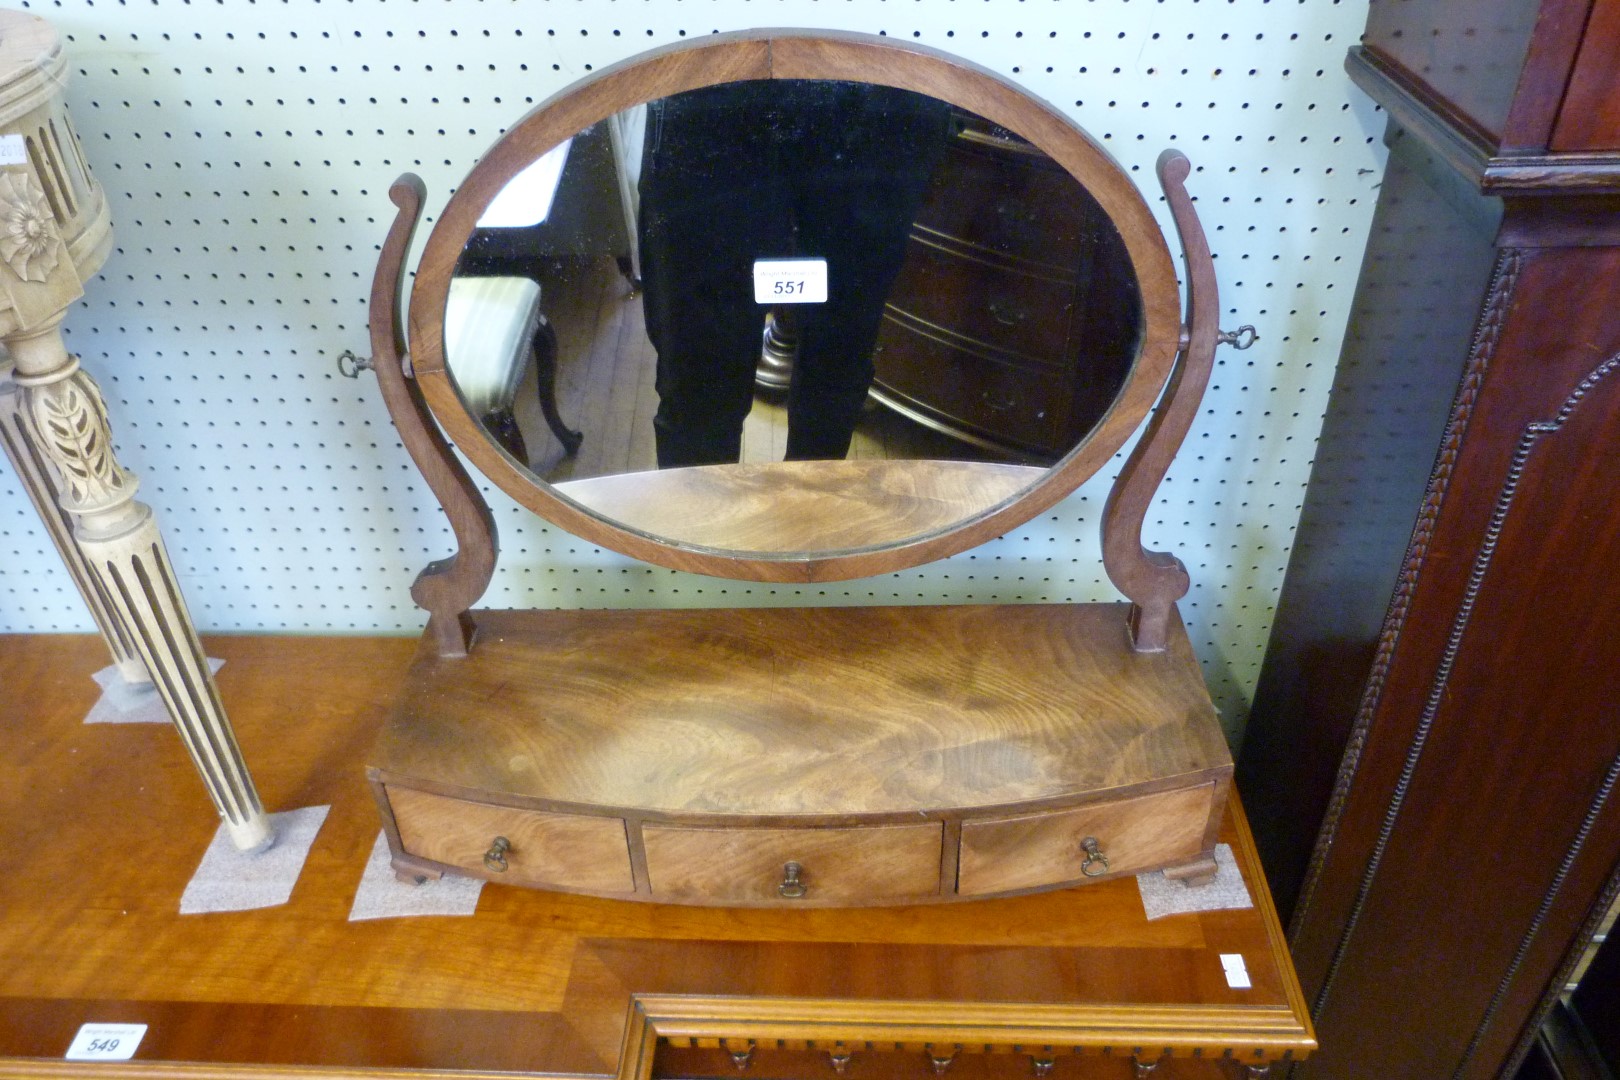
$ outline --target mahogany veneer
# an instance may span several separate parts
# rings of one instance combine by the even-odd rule
[[[430,235],[410,291],[409,363],[400,306],[411,234],[422,216],[424,185],[408,173],[390,191],[399,210],[378,256],[370,315],[375,370],[403,441],[450,519],[459,550],[419,574],[411,595],[430,615],[422,650],[370,771],[399,874],[416,879],[456,867],[499,880],[644,900],[737,905],[889,904],[1024,892],[1159,867],[1192,884],[1214,876],[1212,850],[1232,763],[1174,604],[1190,585],[1180,560],[1142,547],[1144,516],[1198,410],[1220,334],[1213,260],[1186,188],[1189,160],[1170,150],[1156,169],[1185,252],[1187,299],[1183,321],[1165,239],[1129,176],[1069,120],[1009,84],[946,55],[877,37],[763,29],[658,49],[586,78],[510,127],[456,190]],[[444,365],[444,299],[478,215],[519,170],[577,130],[654,96],[747,78],[861,80],[935,95],[1020,134],[1079,185],[1073,197],[1112,222],[1116,262],[1096,275],[1130,302],[1117,336],[1135,345],[1105,359],[1112,401],[1049,471],[986,463],[813,461],[707,465],[549,486],[489,440]],[[449,442],[521,504],[583,538],[669,568],[763,581],[825,581],[892,571],[957,552],[1046,508],[1101,467],[1144,418],[1159,403],[1108,495],[1102,532],[1103,567],[1131,605],[710,612],[472,612],[495,567],[495,519]],[[1019,324],[1025,343],[1067,341],[1065,303]]]
[[[1221,826],[1257,907],[1145,920],[1135,880],[1125,877],[1071,890],[980,903],[829,911],[664,907],[525,889],[485,889],[475,916],[346,921],[378,824],[356,763],[409,669],[414,642],[400,638],[235,637],[210,639],[207,653],[226,659],[218,680],[271,806],[331,806],[289,903],[257,911],[180,917],[177,902],[215,828],[184,751],[164,725],[82,725],[97,692],[88,674],[106,661],[96,637],[0,637],[0,727],[8,748],[0,767],[0,1078],[107,1077],[511,1076],[617,1077],[732,1074],[729,1052],[757,1051],[748,1076],[793,1076],[808,1063],[828,1079],[832,1054],[853,1055],[853,1077],[931,1076],[930,1057],[956,1057],[952,1077],[1028,1076],[1032,1059],[1054,1062],[1053,1080],[1131,1077],[1137,1055],[1164,1075],[1219,1080],[1244,1075],[1219,1063],[1262,1066],[1307,1055],[1315,1043],[1236,799]],[[148,1023],[134,1062],[84,1065],[61,1060],[81,1022]],[[1242,954],[1253,986],[1233,989],[1222,975],[1221,954]],[[119,849],[105,846],[105,821],[122,821]],[[702,1054],[715,1054],[724,1072],[694,1066]]]
[[[1389,164],[1239,770],[1268,868],[1327,1050],[1298,1071],[1301,1080],[1356,1080],[1374,1074],[1482,1080],[1513,1074],[1620,885],[1620,726],[1620,515],[1615,498],[1620,413],[1620,155],[1611,139],[1617,114],[1603,87],[1620,85],[1620,27],[1614,0],[1376,0],[1364,48],[1351,51],[1349,72],[1389,114]]]
[[[373,775],[403,873],[435,874],[451,867],[494,880],[658,901],[797,905],[914,902],[1024,891],[1166,866],[1207,877],[1232,762],[1184,630],[1177,621],[1166,652],[1136,652],[1127,636],[1127,604],[822,609],[479,612],[480,637],[468,657],[444,658],[425,642],[373,755]],[[788,862],[800,866],[803,894],[778,895]],[[498,836],[508,841],[487,864]]]
[[[738,549],[776,554],[814,550],[878,548],[954,526],[963,515],[990,511],[1009,503],[1044,479],[1044,470],[1032,466],[966,461],[899,459],[854,459],[841,461],[745,463],[628,473],[559,483],[553,489],[626,528],[679,543],[715,549]]]

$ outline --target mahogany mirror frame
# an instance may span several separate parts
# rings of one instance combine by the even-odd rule
[[[944,53],[882,37],[822,31],[766,30],[713,35],[639,55],[589,77],[537,106],[490,148],[445,206],[424,247],[409,304],[410,364],[416,380],[442,431],[481,473],[528,510],[587,541],[660,566],[728,578],[773,582],[831,581],[894,572],[958,553],[1008,531],[1050,507],[1100,470],[1136,430],[1162,393],[1184,339],[1180,294],[1172,256],[1149,206],[1125,171],[1069,118],[1001,77]],[[1066,170],[1095,199],[1118,231],[1137,279],[1143,322],[1140,350],[1112,406],[1085,438],[1031,486],[998,505],[943,528],[879,546],[807,552],[753,552],[697,546],[645,533],[614,522],[552,488],[499,448],[465,406],[446,366],[443,315],[452,277],[477,220],[509,180],[543,153],[586,128],[639,103],[732,80],[819,79],[873,83],[918,92],[970,110],[1026,139]]]

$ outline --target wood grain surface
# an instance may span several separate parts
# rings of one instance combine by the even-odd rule
[[[1038,482],[1046,473],[1039,467],[985,462],[925,460],[844,460],[729,464],[633,473],[556,484],[554,491],[624,528],[685,545],[775,555],[885,546],[940,531],[1005,504]]]
[[[1190,850],[1200,850],[1218,788],[1213,782],[1195,787],[1059,812],[989,821],[964,822],[958,887],[964,894],[986,894],[1036,887],[1055,881],[1079,882],[1087,877],[1138,872],[1161,864]],[[1084,840],[1093,839],[1109,863],[1085,868]]]
[[[1509,1075],[1562,991],[1575,959],[1620,886],[1620,728],[1613,722],[1620,677],[1620,544],[1613,490],[1620,429],[1620,319],[1611,300],[1620,271],[1613,199],[1620,155],[1582,150],[1480,158],[1454,152],[1476,140],[1454,109],[1470,98],[1512,99],[1508,116],[1576,112],[1594,85],[1532,74],[1538,52],[1613,66],[1614,4],[1581,0],[1470,4],[1424,2],[1376,5],[1367,41],[1380,48],[1386,19],[1404,35],[1401,51],[1351,56],[1352,71],[1391,117],[1390,156],[1342,356],[1247,738],[1241,781],[1265,822],[1267,868],[1292,910],[1292,945],[1328,1050],[1295,1075],[1320,1080],[1359,1080],[1373,1072],[1479,1080]],[[1521,837],[1509,868],[1473,857],[1480,837]],[[1457,87],[1450,104],[1410,89],[1437,72]],[[1497,199],[1514,170],[1539,197]],[[1516,67],[1530,49],[1517,84],[1501,75]]]
[[[503,852],[505,870],[489,870],[514,883],[597,892],[632,892],[634,888],[624,821],[607,817],[560,814],[472,804],[405,788],[390,788],[387,794],[404,847],[420,857],[482,873],[486,871],[485,857],[498,837],[507,839],[510,849]]]
[[[150,1024],[134,1063],[95,1065],[98,1077],[190,1076],[427,1075],[533,1071],[568,1076],[647,1077],[660,1040],[778,1040],[789,1050],[823,1038],[860,1040],[856,1069],[880,1048],[916,1055],[935,1042],[979,1049],[1051,1044],[1068,1053],[1127,1055],[1132,1045],[1175,1048],[1178,1067],[1195,1067],[1188,1054],[1265,1061],[1307,1053],[1315,1043],[1236,802],[1223,830],[1259,907],[1145,921],[1133,880],[1035,896],[948,906],[799,911],[680,908],[486,886],[476,916],[346,921],[379,821],[360,766],[417,647],[406,638],[210,638],[207,652],[227,660],[218,678],[270,810],[332,806],[288,904],[259,911],[180,917],[177,902],[213,832],[207,803],[176,740],[164,725],[82,725],[98,693],[88,674],[106,662],[97,637],[0,637],[0,853],[0,1078],[70,1076],[86,1070],[60,1059],[79,1024],[97,1020]],[[1221,976],[1220,953],[1243,953],[1255,985],[1236,991]]]
[[[1157,171],[1183,244],[1187,287],[1185,338],[1162,399],[1107,496],[1102,531],[1103,562],[1111,582],[1134,602],[1130,625],[1134,647],[1145,652],[1166,649],[1175,605],[1191,585],[1184,564],[1172,553],[1144,549],[1141,539],[1145,517],[1198,412],[1213,366],[1219,328],[1218,292],[1211,252],[1184,182],[1192,170],[1189,160],[1178,151],[1164,151],[1157,161]]]
[[[1563,152],[1620,151],[1620,8],[1612,3],[1597,3],[1592,6],[1578,53],[1558,114],[1550,149]]]
[[[1126,604],[694,610],[479,612],[480,646],[466,659],[442,660],[428,650],[419,655],[371,763],[390,777],[433,784],[447,794],[486,795],[538,809],[603,809],[729,823],[728,817],[913,818],[919,810],[995,809],[1202,776],[1231,764],[1201,673],[1179,622],[1166,653],[1135,653],[1126,638]]]
[[[805,891],[797,902],[811,905],[824,901],[920,899],[939,892],[943,829],[939,823],[836,829],[690,828],[675,826],[649,826],[643,830],[652,894],[672,901],[720,899],[737,903],[780,903],[786,863],[798,863],[800,871],[795,877]]]
[[[408,377],[403,367],[408,353],[399,309],[405,257],[420,217],[424,187],[418,176],[406,173],[393,184],[389,193],[398,210],[378,259],[369,305],[369,327],[374,367],[383,398],[404,445],[450,521],[458,545],[455,552],[424,567],[412,586],[412,599],[429,613],[429,629],[442,655],[458,656],[466,654],[475,632],[467,612],[483,594],[493,574],[498,551],[497,529],[487,503],[435,424],[417,380]]]

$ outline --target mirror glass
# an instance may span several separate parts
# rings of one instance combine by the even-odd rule
[[[907,91],[857,82],[768,80],[721,84],[638,105],[579,132],[514,177],[484,211],[457,264],[445,311],[445,364],[465,405],[495,442],[539,479],[607,518],[678,541],[707,542],[687,523],[693,503],[666,503],[649,519],[636,476],[684,468],[687,488],[702,488],[719,470],[760,500],[795,470],[775,463],[845,460],[848,477],[894,476],[891,461],[936,462],[904,470],[911,493],[955,491],[971,473],[973,495],[896,528],[903,537],[956,523],[1023,491],[1092,430],[1126,384],[1144,332],[1140,291],[1118,230],[1079,183],[1028,141],[956,106]],[[757,540],[759,550],[851,547],[832,521],[826,535]]]

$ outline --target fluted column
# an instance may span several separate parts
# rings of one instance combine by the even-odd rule
[[[94,590],[106,599],[111,620],[120,627],[148,672],[238,849],[253,850],[269,845],[274,835],[238,746],[150,508],[134,498],[139,481],[115,460],[105,407],[96,384],[65,349],[57,322],[44,330],[8,340],[27,439],[53,473],[60,506],[73,522],[73,535]]]
[[[145,685],[151,681],[128,633],[112,615],[109,602],[100,585],[92,575],[73,538],[71,518],[60,506],[59,495],[49,469],[29,436],[22,412],[22,396],[12,380],[14,363],[8,355],[0,354],[0,443],[46,531],[84,599],[122,679],[133,685]]]
[[[149,673],[238,848],[253,850],[267,845],[274,836],[245,766],[150,509],[134,499],[137,482],[115,459],[101,393],[64,347],[59,326],[113,246],[105,194],[92,176],[61,96],[69,70],[59,36],[46,21],[28,13],[0,10],[0,135],[27,152],[0,164],[0,339],[11,353],[11,389],[0,384],[0,438],[95,616],[126,679],[143,681]]]

